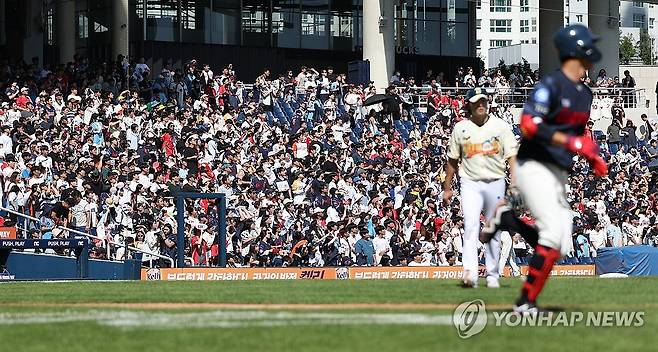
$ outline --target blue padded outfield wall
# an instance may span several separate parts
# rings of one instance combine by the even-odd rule
[[[658,275],[658,248],[647,246],[628,246],[626,247],[607,247],[598,249],[595,263],[597,275],[612,273],[617,273],[626,274],[630,276],[654,276]]]
[[[82,279],[107,280],[139,280],[140,276],[141,262],[134,260],[126,260],[125,262],[107,261],[90,259],[86,261],[86,269],[84,263],[79,264],[76,258],[44,254],[37,254],[21,252],[11,252],[8,256],[5,264],[9,274],[14,275],[16,280],[59,280]]]

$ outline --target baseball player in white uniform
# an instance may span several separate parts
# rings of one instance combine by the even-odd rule
[[[464,227],[462,260],[464,270],[463,287],[477,287],[478,271],[478,245],[482,212],[488,220],[493,216],[497,204],[504,198],[506,186],[505,180],[507,167],[509,164],[512,184],[515,178],[514,168],[517,149],[517,142],[508,124],[499,118],[488,115],[488,97],[480,87],[467,91],[466,100],[470,117],[456,124],[450,138],[446,176],[443,188],[443,202],[449,202],[453,195],[452,182],[455,172],[459,171],[461,186],[460,190]],[[498,279],[500,275],[500,233],[485,245],[486,253],[487,287],[499,288]]]

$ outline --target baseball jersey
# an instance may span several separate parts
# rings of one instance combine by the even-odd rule
[[[508,124],[499,118],[490,116],[481,127],[467,119],[461,121],[456,124],[451,135],[448,150],[448,157],[460,161],[459,176],[465,178],[476,181],[481,180],[494,180],[504,178],[506,174],[506,159],[515,156],[517,152],[517,141]]]
[[[584,135],[586,124],[590,116],[590,109],[593,97],[589,88],[581,83],[575,83],[568,79],[561,71],[557,71],[541,80],[530,95],[524,107],[523,114],[529,115],[534,119],[538,119],[553,131],[558,131],[575,136]],[[561,146],[555,146],[535,140],[530,140],[523,138],[518,153],[518,159],[532,159],[542,162],[550,162],[568,171],[572,168],[574,154],[570,152]]]

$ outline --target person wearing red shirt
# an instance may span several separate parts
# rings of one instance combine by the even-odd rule
[[[594,123],[591,121],[589,121],[586,126],[584,133],[584,136],[594,141],[595,139],[594,135],[593,134],[593,129]]]
[[[26,110],[27,108],[27,104],[32,101],[28,94],[29,93],[29,89],[25,87],[21,88],[20,93],[16,98],[16,105],[19,110]]]

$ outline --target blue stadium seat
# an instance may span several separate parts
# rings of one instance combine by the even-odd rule
[[[289,121],[287,119],[280,110],[279,111],[275,111],[275,114],[274,114],[279,122],[280,123],[284,125],[289,125]]]

